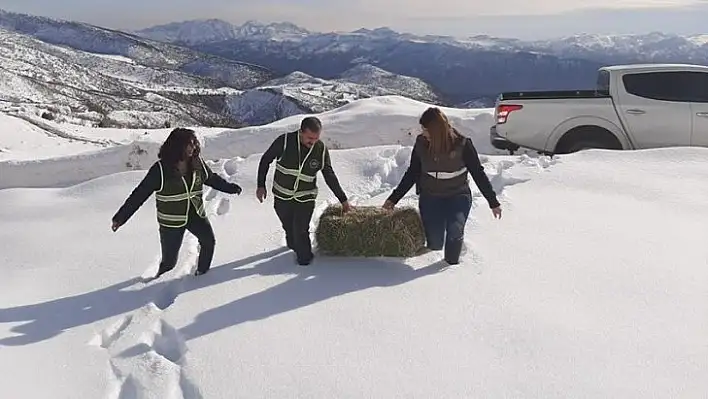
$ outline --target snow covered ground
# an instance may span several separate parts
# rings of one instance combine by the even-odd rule
[[[0,385],[4,397],[13,398],[333,398],[387,397],[424,398],[518,397],[549,398],[666,397],[699,398],[708,395],[708,291],[707,242],[708,154],[707,149],[668,149],[620,153],[593,151],[551,159],[545,157],[482,155],[483,162],[504,206],[504,218],[496,221],[479,194],[468,224],[463,265],[441,268],[438,252],[410,259],[336,259],[320,257],[308,268],[295,267],[291,253],[283,252],[283,240],[270,198],[261,205],[255,198],[255,173],[260,153],[280,128],[295,124],[295,119],[255,130],[206,133],[205,151],[214,170],[245,188],[241,197],[207,191],[208,208],[216,235],[216,253],[210,274],[192,278],[197,248],[193,237],[187,233],[177,269],[146,285],[139,278],[156,272],[159,250],[153,198],[118,232],[110,231],[110,218],[145,173],[111,168],[120,145],[85,153],[66,148],[62,162],[49,158],[34,162],[0,162],[0,264]],[[334,166],[354,205],[382,204],[405,170],[410,152],[409,143],[389,142],[399,134],[405,137],[403,116],[411,112],[395,102],[358,113],[356,106],[323,115],[328,133],[348,149],[332,150]],[[316,214],[335,198],[323,183]],[[12,187],[23,169],[27,188]],[[416,204],[413,189],[402,204]]]
[[[100,129],[52,122],[37,118],[31,121],[47,128],[43,131],[14,117],[0,114],[0,122],[13,125],[0,135],[0,168],[3,174],[0,180],[0,188],[58,186],[77,183],[108,174],[144,168],[152,163],[161,144],[172,129],[137,130],[108,128]],[[337,109],[319,114],[324,126],[323,139],[330,148],[346,149],[370,145],[412,144],[419,131],[418,117],[430,105],[400,96],[383,96],[359,100]],[[241,157],[264,151],[279,134],[297,129],[304,115],[296,115],[265,125],[236,129],[210,128],[195,128],[204,141],[204,156],[210,159]],[[464,109],[442,108],[461,131],[475,140],[481,153],[490,154],[500,153],[489,145],[489,128],[493,123],[493,109]],[[64,145],[69,137],[71,145]]]

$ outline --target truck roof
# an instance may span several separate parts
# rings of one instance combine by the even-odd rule
[[[666,64],[658,63],[649,63],[645,64],[634,64],[618,65],[602,67],[599,69],[612,72],[617,71],[632,71],[636,72],[643,71],[695,71],[708,72],[708,66],[691,64],[676,64],[664,63]]]

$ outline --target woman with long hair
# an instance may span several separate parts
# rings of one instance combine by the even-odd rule
[[[238,184],[228,182],[209,168],[200,156],[200,145],[193,130],[182,128],[175,128],[170,134],[159,150],[158,156],[159,160],[152,165],[143,179],[112,218],[112,231],[116,231],[137,211],[153,192],[156,193],[156,203],[162,258],[155,279],[175,267],[185,231],[190,231],[198,240],[200,247],[196,275],[205,274],[209,269],[212,261],[215,245],[215,237],[204,207],[203,186],[206,185],[220,191],[232,194],[240,194],[242,190]]]
[[[418,120],[424,132],[417,137],[411,155],[410,164],[399,184],[382,206],[390,211],[415,184],[419,195],[419,209],[425,232],[428,250],[444,250],[444,259],[449,265],[458,264],[463,244],[465,226],[471,209],[472,195],[468,181],[468,172],[487,201],[495,217],[501,218],[501,208],[495,193],[480,161],[476,150],[470,138],[463,136],[449,123],[448,119],[438,107],[429,107]]]

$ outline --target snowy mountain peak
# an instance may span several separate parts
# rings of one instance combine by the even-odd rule
[[[312,76],[303,72],[299,71],[295,71],[285,76],[280,78],[273,79],[261,85],[265,87],[284,85],[313,84],[320,84],[326,80],[318,78]]]
[[[394,93],[429,102],[440,102],[440,96],[433,87],[421,79],[409,76],[400,75],[370,64],[362,63],[342,73],[339,80],[342,81],[373,87],[384,88]]]
[[[349,81],[355,81],[364,82],[370,79],[387,76],[395,76],[395,74],[373,65],[365,63],[361,63],[350,69],[342,73],[340,77]]]
[[[412,36],[407,34],[405,35],[395,31],[390,28],[386,27],[380,27],[375,29],[361,28],[351,32],[350,34],[353,34],[361,36],[376,38],[397,38],[403,36]]]
[[[177,22],[152,27],[135,32],[136,34],[147,37],[151,37],[155,40],[178,43],[193,44],[208,42],[216,42],[235,38],[234,31],[234,26],[229,22],[218,19],[202,19]]]
[[[376,35],[385,36],[397,36],[400,34],[388,27],[380,27],[373,30],[372,33]]]
[[[155,26],[135,31],[136,35],[156,40],[189,45],[196,45],[204,43],[214,43],[237,39],[272,40],[290,40],[299,38],[311,34],[307,30],[289,22],[264,23],[254,20],[250,20],[239,26],[220,19],[196,19]]]
[[[305,36],[311,33],[309,31],[294,24],[289,22],[279,22],[266,24],[258,21],[250,20],[240,26],[235,27],[235,37],[247,37],[278,38]]]
[[[697,35],[687,36],[687,40],[693,44],[699,46],[705,46],[708,42],[708,34],[699,34]]]
[[[645,57],[661,57],[674,54],[678,49],[688,55],[704,43],[701,39],[701,35],[691,37],[657,32],[651,32],[644,34],[604,35],[596,34],[582,34],[565,37],[557,40],[551,40],[522,43],[522,45],[535,47],[541,50],[556,52],[577,51],[610,51],[617,54]],[[593,54],[583,56],[595,58]],[[642,61],[654,61],[648,59]]]

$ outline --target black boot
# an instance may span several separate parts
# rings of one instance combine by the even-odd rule
[[[314,255],[311,251],[309,254],[303,255],[296,255],[296,258],[298,265],[303,266],[311,265],[310,264],[314,258]]]
[[[444,258],[446,262],[450,265],[455,265],[460,263],[460,257],[462,249],[463,244],[463,240],[455,240],[453,241],[447,241],[445,245],[444,252]]]
[[[153,279],[157,279],[161,277],[164,274],[170,271],[175,267],[176,263],[169,263],[161,262],[158,269],[157,273],[151,278]]]

